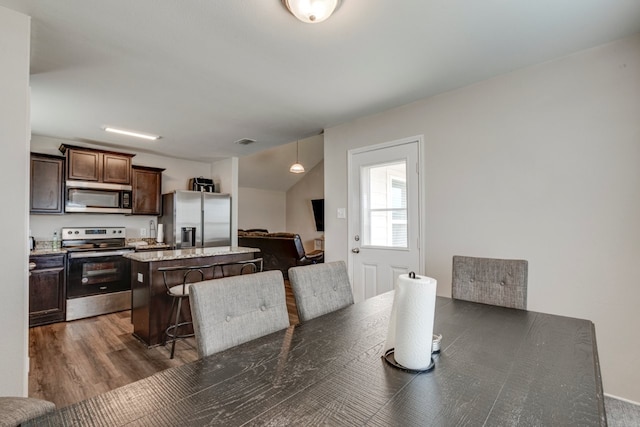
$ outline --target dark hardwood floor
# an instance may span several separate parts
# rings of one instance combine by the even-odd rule
[[[146,345],[132,336],[133,327],[130,321],[130,310],[91,318],[30,328],[29,334],[29,351],[30,361],[29,384],[29,396],[49,400],[62,407],[141,379],[168,368],[196,360],[197,356],[194,338],[177,341],[174,360],[169,359],[170,346],[159,346],[148,349]],[[287,281],[285,287],[289,316],[291,324],[298,324],[297,310],[291,289]]]

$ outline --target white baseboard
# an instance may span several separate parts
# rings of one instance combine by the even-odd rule
[[[640,406],[640,403],[627,399],[613,395],[608,393],[604,393],[605,396],[618,400],[626,402],[632,404]]]

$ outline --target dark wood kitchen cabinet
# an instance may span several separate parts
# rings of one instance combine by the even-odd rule
[[[67,179],[72,180],[92,181],[126,185],[131,185],[131,159],[135,154],[118,153],[71,146],[62,143],[59,149],[66,156],[67,164]]]
[[[35,153],[31,153],[30,160],[30,213],[41,214],[63,214],[64,165],[65,159],[61,157]]]
[[[65,271],[66,254],[55,254],[53,255],[46,255],[30,256],[29,260],[30,264],[29,289],[29,327],[64,321],[66,312]]]
[[[113,183],[131,185],[131,156],[123,155],[112,153],[102,153],[102,182],[109,183]]]
[[[143,215],[161,215],[161,207],[162,173],[165,169],[133,165],[132,168],[132,196],[133,200],[132,213]]]

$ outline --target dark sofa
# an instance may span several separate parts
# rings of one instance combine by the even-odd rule
[[[324,251],[315,251],[306,253],[299,235],[292,233],[269,233],[261,231],[245,231],[239,230],[238,235],[238,246],[256,248],[260,249],[263,260],[264,270],[280,270],[283,274],[284,278],[288,280],[288,271],[289,267],[320,263],[324,262]]]

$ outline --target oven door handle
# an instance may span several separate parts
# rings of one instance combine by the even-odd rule
[[[88,258],[111,256],[123,255],[135,251],[126,249],[124,250],[109,251],[87,252],[68,253],[69,259]]]

